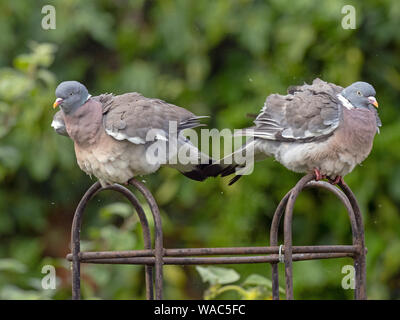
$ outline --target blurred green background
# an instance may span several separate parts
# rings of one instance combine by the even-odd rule
[[[137,91],[148,97],[157,97],[186,108],[198,115],[209,115],[208,128],[242,128],[252,124],[246,113],[258,113],[269,93],[284,93],[289,85],[312,81],[316,77],[345,86],[357,80],[369,81],[376,89],[383,126],[369,158],[345,179],[356,194],[362,209],[366,229],[368,297],[372,299],[400,299],[400,111],[398,106],[400,83],[400,2],[385,0],[347,1],[278,0],[264,1],[239,0],[87,1],[1,1],[0,5],[0,251],[0,299],[70,299],[70,267],[64,258],[69,251],[70,228],[74,209],[86,189],[94,182],[77,167],[72,141],[55,133],[50,126],[53,115],[54,90],[59,81],[75,79],[84,83],[92,95],[108,92],[119,93]],[[226,179],[210,179],[201,183],[190,180],[171,169],[165,168],[143,179],[158,201],[162,214],[166,248],[269,245],[269,229],[273,212],[282,197],[301,176],[289,171],[271,159],[256,164],[255,172],[228,188]],[[83,250],[119,250],[143,248],[140,225],[131,209],[121,197],[111,192],[103,192],[88,206],[83,225]],[[306,191],[300,196],[295,209],[293,235],[294,245],[351,244],[350,222],[345,211],[334,197],[322,191]],[[143,268],[139,266],[115,266],[83,265],[82,296],[87,299],[141,299],[145,297]],[[294,263],[294,294],[297,299],[351,299],[354,291],[341,289],[342,267],[352,263],[350,259]],[[208,287],[194,267],[165,266],[165,295],[167,299],[203,298]],[[271,279],[270,265],[226,266],[239,286],[250,275]],[[42,267],[49,264],[57,269],[57,290],[42,290]],[[56,30],[45,30],[41,28],[42,6],[52,4],[56,9]],[[342,7],[351,3],[356,9],[356,30],[346,30],[341,27]],[[234,289],[217,298],[242,298]]]

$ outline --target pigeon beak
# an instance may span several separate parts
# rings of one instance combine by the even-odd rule
[[[63,99],[61,98],[57,98],[53,104],[53,108],[55,108],[59,106],[63,101]]]
[[[368,98],[369,102],[377,108],[378,108],[378,103],[375,97],[371,96],[369,97]]]

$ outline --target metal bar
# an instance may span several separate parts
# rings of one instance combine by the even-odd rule
[[[274,214],[270,231],[270,246],[252,247],[193,248],[182,248],[164,249],[163,244],[163,236],[160,212],[155,200],[149,190],[139,181],[132,179],[129,183],[138,189],[142,194],[149,205],[153,216],[155,231],[154,249],[152,249],[150,231],[144,211],[137,198],[127,189],[119,185],[113,185],[102,188],[98,182],[91,186],[82,198],[75,212],[71,235],[71,247],[72,253],[67,255],[67,259],[72,262],[72,283],[73,299],[80,299],[80,263],[109,264],[130,264],[145,265],[146,285],[146,293],[147,299],[153,299],[153,265],[155,270],[155,299],[162,299],[163,264],[183,265],[206,264],[233,264],[256,263],[270,263],[272,267],[272,287],[273,299],[279,299],[279,280],[278,269],[279,257],[278,234],[280,222],[284,214],[284,244],[281,251],[284,257],[286,285],[286,299],[293,299],[293,279],[292,262],[319,259],[343,258],[348,257],[354,259],[356,274],[356,280],[355,299],[366,299],[366,265],[365,261],[366,253],[362,215],[356,199],[350,188],[345,184],[339,183],[341,190],[325,182],[315,182],[313,174],[308,174],[298,181],[294,188],[289,191],[281,201]],[[87,203],[101,190],[112,190],[122,193],[134,206],[141,222],[144,240],[144,250],[86,252],[80,252],[80,233],[82,217]],[[353,245],[297,246],[292,246],[292,228],[293,210],[296,199],[302,190],[311,187],[323,188],[333,193],[344,205],[349,215],[353,239]]]
[[[270,230],[270,246],[278,246],[278,234],[280,221],[287,203],[287,201],[292,190],[290,190],[282,199],[277,208],[274,214]],[[272,294],[273,300],[279,300],[279,281],[278,262],[271,264],[272,270]]]
[[[362,215],[361,211],[356,198],[354,194],[350,188],[344,183],[340,182],[339,186],[343,191],[345,193],[351,204],[354,212],[355,219],[357,226],[357,231],[353,233],[353,244],[360,248],[358,253],[354,261],[355,273],[355,281],[356,285],[355,290],[355,299],[363,300],[367,300],[366,289],[366,252],[365,244],[364,229]]]
[[[87,203],[101,188],[100,182],[95,182],[86,192],[80,201],[76,209],[73,220],[71,234],[71,249],[73,257],[72,264],[72,300],[80,300],[80,263],[78,255],[80,251],[80,232],[82,219],[82,215],[85,209]]]
[[[287,201],[289,197],[292,190],[290,190],[282,199],[277,208],[274,214],[270,230],[270,246],[278,246],[278,239],[279,225],[286,206],[287,205]],[[278,262],[271,265],[272,269],[272,294],[273,300],[279,300],[279,279]]]
[[[306,184],[305,188],[322,188],[327,190],[331,192],[341,201],[348,213],[351,227],[353,233],[355,234],[359,232],[354,210],[352,205],[349,199],[345,193],[343,191],[327,182],[321,181],[310,181],[310,182]]]
[[[142,193],[150,207],[152,214],[154,222],[155,236],[155,245],[154,243],[155,251],[155,257],[156,261],[155,266],[155,281],[156,299],[161,301],[163,293],[163,256],[164,252],[163,243],[163,238],[162,223],[159,209],[157,204],[153,196],[143,183],[133,178],[128,183],[132,185]]]
[[[141,224],[145,248],[151,251],[151,235],[147,219],[143,209],[134,194],[124,187],[119,185],[112,185],[102,188],[99,182],[92,185],[81,199],[75,212],[72,226],[71,237],[72,261],[73,261],[72,270],[72,299],[76,300],[80,299],[80,233],[83,214],[87,204],[98,192],[105,190],[111,190],[119,192],[127,198],[134,207],[138,215]],[[149,300],[153,299],[153,274],[151,265],[145,266],[146,288],[146,296]]]
[[[122,193],[131,203],[135,209],[138,215],[141,224],[144,243],[145,249],[150,250],[152,249],[151,234],[147,218],[143,209],[139,201],[133,193],[128,189],[120,185],[115,184],[103,188],[102,190],[113,190]],[[153,300],[154,296],[153,291],[153,266],[149,265],[145,265],[145,270],[146,295],[148,300]]]
[[[299,180],[299,181],[290,193],[286,206],[285,210],[284,225],[284,246],[285,250],[284,255],[285,270],[286,286],[286,300],[293,300],[293,285],[292,254],[292,227],[293,211],[296,199],[300,193],[307,183],[314,179],[314,174],[308,174]]]
[[[326,182],[320,181],[310,181],[304,185],[302,189],[309,188],[323,188],[333,193],[336,197],[340,199],[347,211],[349,216],[352,232],[353,235],[358,233],[360,228],[357,222],[355,213],[352,205],[349,199],[345,193],[339,189],[332,185]],[[278,245],[278,230],[280,221],[283,215],[284,211],[287,206],[288,200],[293,191],[298,185],[298,183],[294,188],[289,191],[281,201],[276,210],[273,219],[271,226],[270,239],[270,245]],[[273,299],[279,299],[279,288],[278,265],[276,264],[272,264],[272,269]],[[358,248],[360,248],[359,242],[353,241],[353,245]],[[302,190],[299,190],[300,193]]]
[[[212,264],[236,264],[259,263],[276,263],[279,259],[277,255],[272,255],[270,256],[261,256],[239,257],[164,257],[163,261],[165,265],[189,265]],[[120,258],[98,259],[89,259],[82,261],[82,263],[105,264],[156,264],[156,257],[133,257],[131,258]],[[319,259],[344,258],[349,257],[354,257],[354,253],[308,253],[304,254],[292,254],[292,261],[299,261]]]
[[[189,248],[165,249],[164,253],[164,257],[174,257],[208,255],[240,255],[263,254],[279,254],[279,247],[275,246],[273,247],[235,247],[213,248]],[[78,255],[80,261],[99,259],[106,259],[111,258],[116,259],[120,258],[143,257],[150,257],[154,256],[154,250],[128,250],[126,251],[110,251],[88,252],[80,252]],[[326,245],[322,246],[293,246],[292,249],[293,253],[351,253],[355,254],[359,252],[359,248],[357,246],[347,245]],[[72,254],[68,254],[67,259],[72,261]],[[282,251],[284,254],[284,247]]]

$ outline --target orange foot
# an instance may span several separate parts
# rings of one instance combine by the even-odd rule
[[[340,183],[343,184],[344,182],[343,178],[342,176],[338,176],[334,179],[329,179],[329,181],[332,185],[336,185]]]
[[[320,170],[318,168],[314,168],[315,180],[318,181],[323,180],[321,179],[326,179],[326,176],[321,174]]]

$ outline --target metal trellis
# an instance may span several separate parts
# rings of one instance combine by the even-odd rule
[[[340,189],[324,181],[315,181],[315,174],[308,174],[299,180],[295,186],[283,197],[274,214],[270,230],[270,246],[254,247],[187,248],[164,248],[161,218],[158,206],[150,191],[138,180],[132,179],[129,183],[141,193],[150,207],[154,223],[154,249],[152,245],[150,229],[144,210],[137,198],[128,188],[116,184],[102,188],[99,181],[92,185],[83,196],[76,209],[72,225],[71,238],[71,253],[67,255],[67,259],[72,262],[72,296],[73,300],[80,299],[80,263],[145,265],[146,295],[147,299],[163,299],[163,265],[180,265],[270,263],[272,267],[272,289],[273,299],[279,299],[278,263],[283,262],[285,266],[285,277],[286,299],[293,300],[293,277],[292,262],[296,261],[350,257],[354,260],[355,274],[355,286],[354,295],[355,299],[366,299],[366,253],[362,215],[356,199],[350,188],[344,183],[338,183]],[[80,252],[80,235],[83,214],[87,204],[96,194],[104,190],[114,190],[125,196],[131,203],[137,212],[142,228],[144,243],[144,250]],[[352,245],[294,246],[292,242],[292,228],[293,210],[297,197],[304,188],[321,188],[330,191],[343,203],[349,215],[352,233]],[[278,228],[284,215],[283,228],[284,244],[278,245]]]

